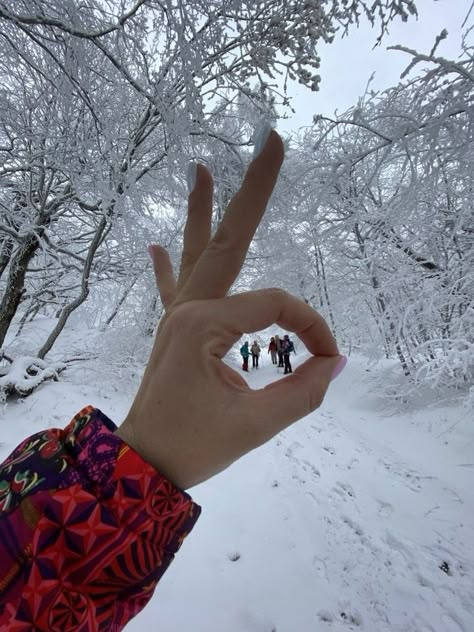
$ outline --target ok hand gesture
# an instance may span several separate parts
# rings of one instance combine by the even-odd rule
[[[276,132],[265,126],[257,136],[255,154],[241,187],[229,204],[214,237],[210,236],[213,182],[209,170],[198,164],[191,185],[179,278],[175,279],[168,253],[158,245],[151,248],[157,284],[166,313],[161,323],[144,377],[129,414],[117,433],[162,474],[183,490],[211,477],[297,420],[316,409],[321,403],[332,377],[343,368],[346,359],[339,354],[336,342],[323,318],[302,301],[280,289],[266,289],[228,296],[228,292],[240,271],[251,241],[260,222],[277,179],[284,155],[282,140]],[[278,380],[261,390],[251,390],[241,376],[221,360],[243,334],[261,330],[274,323],[286,330],[295,332],[313,355],[287,378]]]

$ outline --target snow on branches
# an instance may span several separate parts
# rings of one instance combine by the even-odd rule
[[[48,353],[73,312],[85,303],[92,291],[113,281],[121,294],[138,272],[146,271],[145,244],[157,239],[172,249],[179,244],[179,221],[169,210],[180,206],[185,189],[184,174],[190,157],[229,152],[250,141],[234,122],[236,105],[242,97],[250,103],[251,116],[239,121],[241,129],[287,100],[275,78],[295,79],[312,89],[318,89],[318,43],[332,41],[337,30],[346,30],[364,15],[384,32],[389,21],[415,12],[413,0],[342,1],[338,0],[160,0],[81,0],[0,0],[0,72],[3,79],[0,94],[0,300],[0,342],[2,346],[19,307],[24,308],[20,326],[40,314],[57,317],[57,324],[37,353],[42,358]]]
[[[152,77],[160,87],[171,77],[175,85],[211,77],[228,83],[230,70],[234,79],[246,82],[260,73],[271,78],[278,74],[284,74],[317,91],[320,78],[317,72],[320,62],[316,49],[320,42],[332,42],[338,30],[346,31],[364,17],[373,24],[380,24],[380,40],[395,17],[406,21],[410,15],[417,15],[415,0],[357,0],[350,2],[338,0],[266,0],[256,3],[252,0],[181,0],[159,2],[152,0],[131,0],[118,4],[113,0],[74,2],[47,2],[43,0],[0,0],[0,19],[24,30],[37,43],[59,32],[80,39],[90,40],[138,92],[157,104],[157,93],[149,82]],[[122,42],[126,55],[113,44],[117,39]]]
[[[292,256],[278,261],[271,257],[262,272],[272,284],[274,271],[288,283],[288,287],[325,314],[342,347],[360,349],[374,357],[397,357],[408,390],[427,384],[440,394],[448,387],[465,393],[474,380],[474,122],[474,59],[469,49],[455,62],[435,55],[435,46],[429,55],[405,49],[415,62],[430,63],[426,70],[379,95],[368,91],[356,106],[336,117],[316,116],[312,130],[307,130],[287,155],[285,171],[286,188],[282,183],[275,203],[280,209],[275,225],[291,224],[292,229],[284,234],[291,243]],[[279,239],[269,233],[268,241]]]

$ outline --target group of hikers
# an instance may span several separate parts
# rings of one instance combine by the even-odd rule
[[[276,334],[270,341],[268,347],[268,353],[271,354],[272,364],[284,369],[284,374],[292,373],[292,368],[290,360],[290,355],[292,351],[296,354],[294,345],[287,334],[282,339]],[[248,364],[250,356],[252,357],[252,368],[259,369],[259,360],[261,348],[256,339],[253,343],[249,348],[249,343],[247,340],[240,349],[240,353],[243,359],[242,370],[248,372],[249,368]]]

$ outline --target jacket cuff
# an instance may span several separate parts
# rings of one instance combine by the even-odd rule
[[[82,632],[93,630],[119,630],[145,606],[152,594],[156,585],[199,516],[200,509],[185,492],[179,489],[158,472],[115,433],[116,426],[99,410],[89,406],[78,413],[64,430],[49,429],[27,438],[0,467],[0,629],[47,630],[73,629]]]
[[[144,520],[149,520],[168,532],[168,538],[159,545],[165,545],[167,554],[173,556],[198,519],[201,509],[186,492],[177,487],[140,456],[137,452],[116,434],[117,426],[99,409],[88,406],[79,412],[64,430],[64,443],[68,452],[73,456],[77,469],[94,489],[99,500],[113,506],[115,516],[120,524],[126,525],[127,529],[142,533]]]

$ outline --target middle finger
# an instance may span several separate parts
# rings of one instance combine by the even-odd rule
[[[226,295],[240,271],[252,239],[264,213],[267,204],[276,183],[284,155],[282,140],[276,132],[272,131],[262,151],[251,163],[241,187],[228,206],[221,224],[194,267],[178,298],[178,302],[198,299],[219,298]]]

